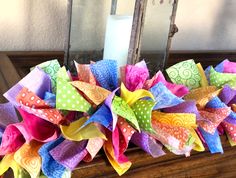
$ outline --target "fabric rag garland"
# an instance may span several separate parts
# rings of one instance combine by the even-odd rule
[[[75,64],[77,71],[77,76],[72,76],[66,68],[60,66],[57,60],[51,60],[32,68],[30,73],[3,95],[10,101],[4,104],[0,104],[0,136],[1,140],[0,151],[1,160],[0,165],[0,175],[4,174],[8,169],[12,169],[15,177],[38,177],[43,175],[51,178],[70,177],[73,170],[80,166],[80,162],[91,162],[101,149],[103,149],[109,161],[119,175],[123,174],[131,167],[132,163],[125,154],[130,142],[136,145],[155,158],[165,155],[164,147],[175,154],[180,155],[190,156],[191,150],[202,151],[208,148],[211,153],[224,153],[219,135],[225,132],[231,145],[236,146],[236,63],[225,60],[214,68],[210,66],[204,71],[200,63],[195,64],[194,60],[183,61],[165,69],[172,83],[167,81],[160,70],[150,79],[145,60],[133,65],[128,65],[121,67],[120,78],[118,74],[117,64],[115,60],[103,60],[89,64]]]

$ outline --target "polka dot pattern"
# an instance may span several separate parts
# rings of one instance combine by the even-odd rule
[[[236,142],[236,125],[231,124],[227,122],[223,122],[222,124],[224,128],[227,133],[227,134],[231,139],[232,141]]]
[[[152,128],[151,121],[151,114],[152,110],[155,105],[155,102],[147,100],[138,100],[138,101],[133,104],[135,105],[132,105],[132,108],[135,114],[138,121],[139,125],[142,130],[150,132],[154,132]]]
[[[216,72],[213,67],[211,67],[210,72],[210,84],[216,86],[218,88],[220,88],[227,84],[228,85],[233,88],[236,88],[236,74],[222,73]]]
[[[57,124],[61,123],[64,119],[58,110],[53,108],[47,104],[44,100],[41,99],[35,94],[26,88],[23,88],[19,93],[16,98],[17,101],[24,110],[35,115],[39,117],[55,124]]]
[[[58,71],[57,84],[56,104],[56,108],[64,110],[69,110],[76,111],[87,112],[90,110],[91,106],[78,92],[69,82],[68,74],[67,73],[64,67]]]
[[[130,140],[132,136],[136,131],[133,127],[129,125],[129,124],[124,118],[120,117],[119,116],[117,124],[119,129],[120,129],[120,132],[123,137],[123,144],[120,148],[120,152],[124,153],[128,146]]]
[[[225,108],[213,109],[207,108],[203,111],[198,112],[200,113],[200,115],[206,120],[200,120],[198,121],[198,125],[202,128],[207,132],[213,134],[217,128],[220,123],[230,114],[230,108]]]

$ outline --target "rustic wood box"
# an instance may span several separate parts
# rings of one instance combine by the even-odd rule
[[[190,157],[186,158],[183,156],[177,156],[166,150],[167,154],[158,158],[153,158],[140,149],[131,145],[126,154],[133,163],[130,170],[121,177],[143,177],[141,178],[150,177],[235,177],[236,171],[234,168],[236,163],[236,149],[230,146],[225,135],[222,135],[221,139],[224,149],[224,154],[210,154],[207,150],[204,152],[198,152],[192,151]],[[57,58],[62,64],[63,62],[64,51],[59,51],[57,52],[7,52],[0,54],[0,79],[1,103],[6,100],[1,96],[5,91],[16,83],[21,78],[29,72],[29,68],[41,62],[51,59]],[[201,62],[204,66],[213,65],[226,58],[233,60],[236,58],[236,52],[228,51],[171,51],[170,54],[167,65],[171,65],[176,62],[191,58],[195,59],[197,62]],[[77,170],[73,171],[72,177],[114,177],[118,177],[117,173],[113,170],[104,153],[101,151],[91,163],[81,163]],[[9,175],[4,176],[9,178]],[[150,57],[153,57],[153,53]]]

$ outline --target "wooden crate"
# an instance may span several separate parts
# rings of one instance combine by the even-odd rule
[[[151,177],[155,178],[170,177],[203,177],[201,178],[208,177],[236,177],[236,169],[234,168],[236,164],[236,148],[230,146],[224,134],[221,138],[224,149],[224,154],[211,154],[207,151],[203,152],[198,152],[192,151],[190,157],[186,158],[183,156],[179,156],[172,154],[168,150],[166,155],[158,158],[153,158],[137,147],[129,148],[126,154],[133,164],[129,170],[121,177],[144,178]],[[1,94],[4,92],[21,78],[27,74],[30,67],[47,60],[57,58],[62,64],[64,52],[58,51],[60,52],[4,52],[10,57],[8,58],[0,54],[0,88]],[[228,51],[171,51],[167,66],[171,65],[179,61],[192,58],[197,62],[201,62],[205,66],[216,64],[226,58],[236,62],[236,52]],[[82,177],[90,178],[95,177],[118,177],[117,173],[112,168],[102,150],[91,163],[81,163],[77,170],[73,171],[72,176],[73,178]],[[155,54],[144,54],[151,60],[155,60]],[[1,102],[3,102],[4,98],[1,98]]]

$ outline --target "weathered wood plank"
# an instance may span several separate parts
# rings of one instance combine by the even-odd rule
[[[6,100],[3,96],[3,92],[4,94],[8,89],[8,87],[3,75],[2,74],[0,70],[0,103],[2,103],[6,102]]]
[[[130,64],[134,64],[138,62],[139,60],[140,53],[141,47],[141,38],[144,27],[145,13],[146,12],[147,0],[136,0],[135,5],[134,13],[133,18],[132,30],[131,33],[130,42],[128,54],[127,63]]]
[[[0,68],[1,74],[2,74],[4,78],[7,83],[9,89],[11,87],[21,79],[14,66],[11,61],[7,56],[6,54],[0,54]]]
[[[0,54],[0,96],[0,102],[6,102],[6,100],[3,96],[3,92],[4,93],[11,87],[21,79],[16,70],[14,66],[8,57],[4,54]]]

